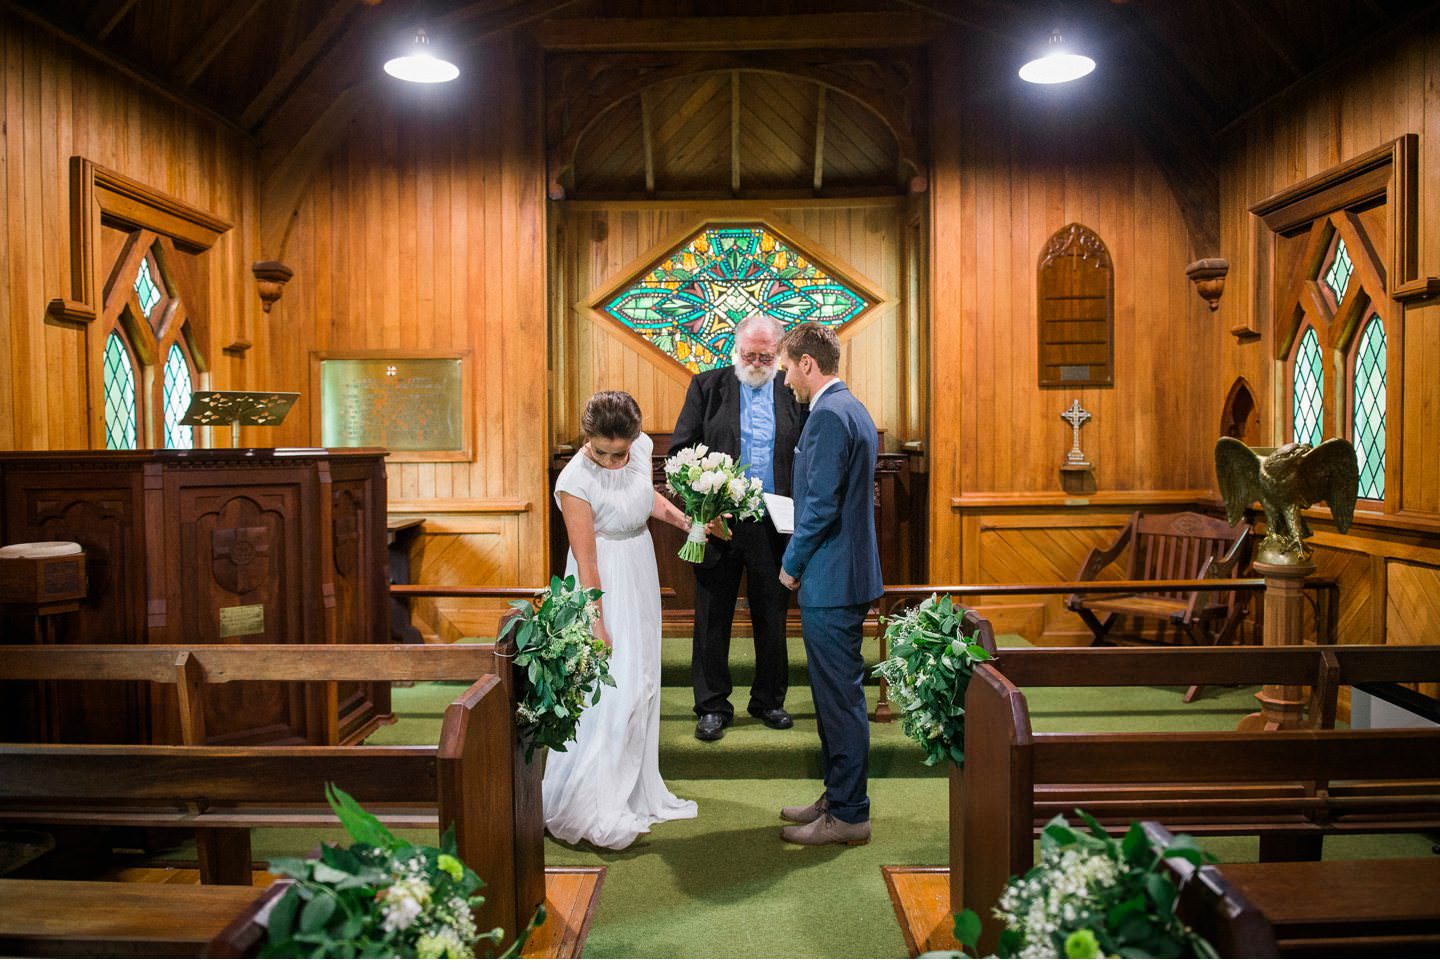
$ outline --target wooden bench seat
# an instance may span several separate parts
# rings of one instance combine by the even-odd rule
[[[447,710],[438,747],[163,745],[0,745],[0,819],[34,825],[165,827],[195,830],[203,882],[249,885],[251,870],[250,830],[261,826],[335,826],[333,814],[323,799],[323,782],[332,781],[395,827],[456,827],[463,859],[486,881],[486,918],[513,939],[544,899],[544,851],[539,762],[525,763],[516,735],[510,664],[487,645],[374,645],[60,646],[0,648],[0,677],[7,679],[83,679],[147,681],[174,693],[183,737],[204,739],[204,685],[236,681],[431,680],[474,682]]]
[[[284,887],[217,886],[14,879],[0,879],[0,949],[6,956],[37,958],[186,958],[246,955],[235,951],[230,936],[259,906]],[[259,943],[259,933],[251,933],[249,943]]]
[[[1260,835],[1262,862],[1316,859],[1326,834],[1422,831],[1440,826],[1440,730],[1334,731],[1334,697],[1343,682],[1434,678],[1440,658],[1437,647],[1235,647],[1219,648],[1010,649],[977,670],[967,693],[966,774],[984,782],[965,786],[959,772],[953,776],[951,826],[951,906],[988,914],[1009,875],[1023,874],[1033,863],[1033,838],[1050,818],[1082,806],[1117,834],[1133,820],[1155,818],[1197,835]],[[1312,730],[1263,734],[1221,732],[1106,734],[1034,734],[1025,698],[1010,676],[1033,686],[1217,683],[1262,679],[1268,683],[1312,685]]]

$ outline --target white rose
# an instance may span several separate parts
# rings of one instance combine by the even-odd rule
[[[721,453],[712,453],[701,460],[701,467],[706,470],[713,470],[719,468],[724,457]]]
[[[744,479],[736,478],[730,480],[728,484],[728,489],[731,500],[738,503],[745,499],[747,491],[747,484]]]
[[[707,445],[701,444],[693,447],[693,454],[692,459],[697,459],[702,457],[707,454],[709,450]]]

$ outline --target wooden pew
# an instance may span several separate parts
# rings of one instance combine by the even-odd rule
[[[1406,858],[1386,860],[1339,860],[1267,863],[1227,863],[1196,868],[1181,859],[1164,860],[1183,887],[1177,907],[1182,920],[1215,945],[1221,957],[1290,956],[1369,956],[1382,946],[1387,956],[1433,956],[1440,946],[1440,858]],[[1165,846],[1172,840],[1169,831],[1159,823],[1143,823],[1154,844]]]
[[[952,775],[951,850],[951,900],[954,910],[969,907],[987,917],[1007,878],[1031,867],[1034,835],[1054,815],[1081,806],[1117,833],[1135,818],[1159,818],[1195,834],[1259,834],[1263,862],[1318,857],[1322,837],[1329,833],[1417,831],[1440,826],[1440,731],[1333,731],[1322,728],[1283,734],[1196,733],[1178,734],[1033,734],[1024,696],[1007,676],[1012,672],[1027,686],[1221,683],[1252,680],[1319,685],[1315,722],[1333,724],[1333,694],[1341,683],[1432,675],[1440,652],[1435,647],[1125,648],[1053,650],[1001,650],[997,662],[978,669],[967,694],[966,775],[984,782],[965,786],[958,771]]]
[[[465,787],[457,787],[452,775],[429,770],[432,779],[402,798],[382,785],[372,799],[323,771],[348,770],[378,756],[374,753],[408,751],[435,762],[436,748],[328,747],[261,748],[207,747],[232,765],[250,754],[308,759],[301,771],[310,788],[288,800],[303,803],[294,810],[278,810],[269,792],[246,793],[267,783],[261,776],[235,778],[236,791],[194,791],[181,809],[133,811],[115,803],[128,793],[122,783],[69,823],[194,828],[204,883],[249,884],[251,827],[333,825],[320,788],[324,780],[335,781],[393,826],[434,826],[442,784],[459,832],[467,831],[473,855],[466,860],[487,883],[487,915],[513,938],[544,898],[544,853],[539,761],[527,764],[521,754],[514,724],[514,689],[510,666],[489,645],[301,645],[95,646],[0,647],[0,679],[77,679],[150,681],[176,693],[184,738],[204,737],[203,684],[241,681],[414,680],[475,681],[488,673],[496,682],[485,694],[488,705],[504,707],[483,732],[485,770],[470,770]],[[0,819],[63,822],[64,805],[48,810],[30,803],[44,796],[43,772],[28,795],[17,793],[11,779],[0,772]],[[136,756],[188,750],[179,747],[26,745],[6,748],[24,752],[29,765],[43,752],[53,760],[72,748],[111,758],[122,747]],[[437,755],[453,763],[464,754],[455,745],[483,743],[451,728],[452,704]],[[413,803],[381,809],[383,801]]]

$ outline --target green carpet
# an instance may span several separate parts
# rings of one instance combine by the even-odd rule
[[[745,688],[731,697],[743,713],[720,742],[706,744],[693,739],[688,640],[667,639],[663,649],[661,768],[673,792],[700,803],[699,818],[660,824],[625,851],[611,852],[547,841],[546,858],[550,865],[603,865],[609,868],[584,955],[594,958],[726,957],[903,958],[907,954],[879,867],[886,864],[944,865],[948,855],[948,783],[944,769],[923,767],[916,746],[902,735],[899,724],[872,725],[872,843],[862,847],[795,848],[779,841],[779,807],[813,801],[821,791],[817,737],[800,643],[792,640],[789,709],[797,720],[794,729],[774,732],[745,715]],[[1255,708],[1254,687],[1208,690],[1195,704],[1183,705],[1183,689],[1121,688],[1032,689],[1026,693],[1037,731],[1228,730]],[[463,685],[421,684],[393,692],[399,722],[372,735],[372,744],[433,744],[438,738],[442,711]],[[1354,836],[1326,839],[1326,858],[1428,855],[1430,841],[1419,836]],[[305,854],[323,838],[343,838],[338,830],[288,829],[255,832],[256,858]],[[1223,861],[1254,861],[1258,852],[1255,838],[1216,838],[1204,842]],[[731,659],[737,685],[748,683],[754,660],[748,641],[737,641]],[[433,841],[434,833],[413,829],[408,836]]]

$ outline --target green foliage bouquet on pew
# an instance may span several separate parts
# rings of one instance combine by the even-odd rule
[[[519,600],[509,603],[519,611],[501,630],[501,640],[514,631],[515,654],[512,661],[517,669],[517,686],[521,693],[516,715],[524,740],[527,763],[540,748],[563,751],[574,738],[582,709],[598,701],[602,685],[616,686],[609,672],[609,648],[593,632],[602,591],[582,587],[574,576],[563,578],[553,577],[548,590],[541,595],[537,604]]]
[[[500,942],[502,929],[479,933],[472,911],[483,903],[481,879],[457,858],[453,828],[443,835],[440,848],[417,846],[396,836],[345,792],[327,783],[326,797],[354,844],[347,848],[323,845],[318,859],[274,859],[269,871],[295,880],[267,915],[267,939],[260,956],[279,958],[470,958],[481,941]]]
[[[921,745],[925,755],[924,764],[931,767],[947,759],[962,765],[964,758],[964,698],[975,664],[993,659],[975,639],[961,634],[962,608],[947,596],[931,596],[920,605],[884,619],[888,658],[874,668],[885,680],[901,714],[904,733]]]
[[[994,913],[1004,924],[996,955],[1002,958],[1038,959],[1114,957],[1144,959],[1217,958],[1214,948],[1180,921],[1175,911],[1179,890],[1160,870],[1162,858],[1181,857],[1196,866],[1215,861],[1190,836],[1177,835],[1168,848],[1159,851],[1138,823],[1133,823],[1122,842],[1109,835],[1091,815],[1077,811],[1087,828],[1072,828],[1062,815],[1051,820],[1041,834],[1041,862],[1022,877],[1012,877]],[[955,916],[955,937],[973,952],[982,929],[979,917],[970,909]]]

